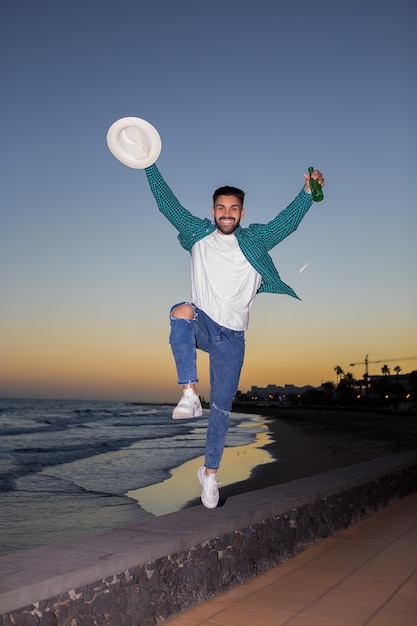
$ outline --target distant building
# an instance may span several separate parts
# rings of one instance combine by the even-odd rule
[[[250,390],[246,394],[247,400],[258,401],[275,401],[284,403],[292,400],[302,394],[307,390],[314,387],[308,386],[298,387],[292,384],[286,384],[283,386],[278,386],[274,384],[269,384],[265,387],[252,386]]]
[[[303,402],[314,404],[348,402],[369,402],[385,406],[389,404],[401,410],[407,410],[417,406],[417,371],[403,374],[381,374],[372,375],[365,379],[351,380],[347,385],[343,376],[338,386],[333,383],[333,389],[326,387],[327,383],[316,387],[309,385],[299,387],[292,384],[279,385],[269,384],[265,387],[261,387],[254,385],[246,393],[238,392],[234,402],[252,403],[269,403],[284,406],[297,406]]]

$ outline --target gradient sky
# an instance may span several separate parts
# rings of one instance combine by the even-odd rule
[[[164,145],[157,165],[182,203],[201,218],[210,214],[212,190],[225,183],[246,189],[246,223],[268,221],[297,195],[309,164],[321,169],[326,176],[325,201],[314,205],[297,231],[271,253],[282,277],[300,295],[301,302],[287,296],[260,295],[253,306],[240,389],[271,384],[320,385],[321,381],[336,380],[335,365],[362,376],[363,366],[350,368],[349,363],[383,359],[369,370],[376,374],[387,360],[417,356],[416,215],[415,185],[417,10],[414,0],[317,0],[313,3],[302,0],[59,0],[3,0],[0,24],[1,72],[1,225],[0,396],[175,401],[178,395],[175,371],[168,343],[168,310],[172,304],[189,298],[189,256],[178,244],[175,231],[157,210],[143,171],[130,169],[115,160],[106,146],[106,131],[116,119],[126,116],[144,117],[158,129]],[[200,393],[208,398],[208,360],[200,355]],[[417,361],[389,361],[392,368],[399,364],[404,372],[417,368]]]

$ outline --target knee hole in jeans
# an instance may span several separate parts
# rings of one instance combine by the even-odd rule
[[[181,304],[174,308],[171,312],[171,317],[179,319],[193,320],[195,315],[194,310],[192,306],[188,304]]]

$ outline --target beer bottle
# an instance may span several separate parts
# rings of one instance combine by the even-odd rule
[[[313,201],[318,202],[323,200],[324,196],[321,185],[320,184],[317,179],[312,178],[311,176],[314,170],[314,168],[309,166],[308,170],[310,177],[309,183]]]

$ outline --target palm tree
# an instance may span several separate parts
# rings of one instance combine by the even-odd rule
[[[396,394],[396,399],[397,403],[400,401],[402,396],[404,395],[405,391],[401,384],[400,385],[398,376],[401,370],[401,366],[397,365],[393,368],[396,373],[396,382],[394,387]]]
[[[322,385],[321,386],[325,394],[327,404],[331,404],[334,388],[335,390],[335,385],[333,381],[329,381],[322,383]]]
[[[340,367],[342,366],[337,365],[334,369],[336,373],[337,377],[337,384],[339,384],[341,376],[344,374],[344,370]]]
[[[356,383],[356,381],[352,373],[350,372],[348,372],[344,377],[344,379],[346,387],[351,388],[353,388]]]
[[[355,389],[356,381],[352,373],[348,372],[341,379],[337,389],[338,396],[338,400],[343,404],[347,406],[352,406],[355,402],[355,396],[356,394]]]
[[[390,369],[388,365],[386,364],[384,364],[381,369],[381,371],[384,376],[388,376],[390,373]]]

